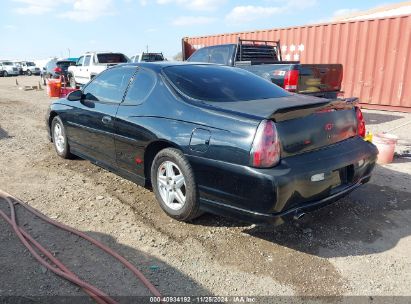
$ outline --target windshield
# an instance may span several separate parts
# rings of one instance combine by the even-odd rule
[[[11,62],[3,62],[2,64],[4,65],[11,66],[14,64]]]
[[[98,54],[97,56],[99,64],[100,63],[106,64],[109,63],[127,63],[128,61],[124,54],[118,53],[108,53],[106,54]]]
[[[164,58],[162,54],[148,53],[144,54],[143,53],[141,61],[149,62],[162,61],[164,60]]]
[[[36,65],[32,62],[27,62],[26,65],[29,66],[34,66]]]
[[[180,65],[164,68],[163,70],[166,75],[173,84],[183,93],[194,99],[205,101],[218,102],[229,102],[253,100],[284,97],[291,94],[276,85],[243,69],[213,65]]]

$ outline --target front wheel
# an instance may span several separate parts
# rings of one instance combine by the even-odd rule
[[[6,71],[5,70],[3,76],[6,77],[8,77],[8,72]]]
[[[27,76],[31,76],[32,74],[31,70],[27,70]]]
[[[198,193],[197,185],[195,181],[194,174],[191,166],[181,151],[173,148],[166,148],[158,153],[154,159],[151,168],[151,181],[156,198],[159,203],[161,208],[172,218],[182,221],[190,221],[200,215]]]
[[[59,156],[65,159],[68,159],[72,157],[67,139],[66,133],[62,120],[57,116],[52,120],[51,130],[53,141],[54,146],[56,151]]]

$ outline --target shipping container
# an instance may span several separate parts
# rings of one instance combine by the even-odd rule
[[[186,59],[197,49],[206,46],[231,43],[236,43],[238,38],[262,40],[280,40],[283,60],[290,61],[298,60],[302,63],[326,64],[335,63],[343,64],[344,73],[342,87],[345,97],[359,97],[361,104],[365,107],[386,110],[411,112],[411,15],[404,15],[377,19],[359,20],[319,24],[285,28],[223,34],[198,37],[189,37],[183,38],[183,55]]]

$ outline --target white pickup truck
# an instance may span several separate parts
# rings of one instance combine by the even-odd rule
[[[104,52],[100,53],[96,52],[88,52],[82,56],[77,60],[76,65],[70,66],[68,69],[68,76],[71,87],[76,87],[80,85],[84,85],[97,75],[111,66],[116,65],[120,63],[128,63],[128,58],[124,54],[120,53],[116,53]]]

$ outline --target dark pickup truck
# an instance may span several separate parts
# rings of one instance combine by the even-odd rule
[[[343,68],[341,64],[302,64],[297,61],[282,61],[281,54],[280,41],[271,41],[249,40],[238,39],[238,44],[227,44],[204,47],[197,50],[186,60],[190,62],[206,62],[238,67],[247,70],[272,82],[288,91],[320,97],[334,99],[341,93],[341,84],[343,72]]]

